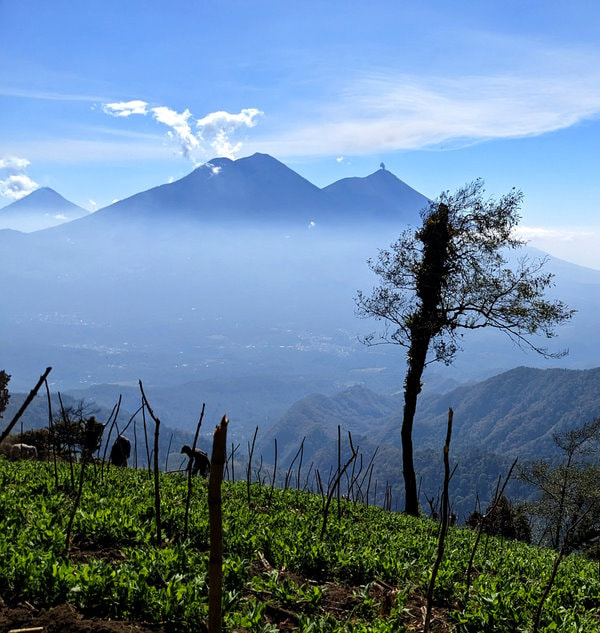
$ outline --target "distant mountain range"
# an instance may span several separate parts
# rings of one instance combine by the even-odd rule
[[[404,224],[414,220],[418,211],[428,204],[427,198],[411,188],[387,170],[381,169],[367,177],[345,179],[320,189],[270,155],[257,153],[251,156],[233,161],[227,158],[215,158],[178,181],[153,188],[112,204],[96,213],[93,220],[146,218],[159,216],[166,220],[178,218],[222,225],[232,222],[287,223],[307,225],[311,222],[334,224],[353,222],[393,221]]]
[[[541,369],[518,367],[477,383],[458,387],[444,394],[424,393],[419,399],[414,428],[415,447],[421,449],[439,448],[443,443],[449,407],[454,409],[453,450],[461,454],[475,449],[513,457],[532,458],[550,455],[556,451],[552,434],[576,427],[600,417],[600,368],[587,370]],[[403,399],[401,395],[385,396],[361,387],[353,387],[333,395],[313,394],[295,403],[263,436],[264,454],[270,454],[273,438],[278,437],[280,455],[287,456],[296,450],[304,436],[313,453],[331,448],[337,441],[337,424],[341,425],[344,434],[349,430],[360,444],[401,448],[400,432],[402,421]]]
[[[378,447],[401,450],[400,433],[403,405],[403,394],[388,395],[357,385],[331,393],[328,382],[322,385],[327,391],[300,395],[318,387],[318,381],[297,381],[254,376],[236,380],[232,389],[218,379],[196,383],[146,388],[150,400],[163,421],[182,432],[193,430],[202,402],[206,402],[207,412],[203,433],[209,436],[214,425],[225,411],[232,418],[232,432],[249,436],[259,425],[258,446],[266,461],[272,463],[274,439],[278,440],[279,459],[283,463],[292,458],[304,437],[306,455],[333,454],[339,424],[345,439],[349,430],[358,444],[371,449]],[[443,443],[449,407],[454,410],[453,452],[463,454],[473,450],[526,459],[552,455],[556,450],[552,436],[600,417],[600,368],[585,370],[548,369],[518,367],[481,381],[456,387],[442,393],[426,389],[419,398],[414,429],[415,448],[438,450]],[[122,396],[123,409],[133,410],[139,406],[139,391],[138,387],[119,385],[98,385],[85,389],[70,389],[68,394],[72,401],[82,401],[99,406],[105,413]],[[36,414],[46,406],[45,397],[36,399]]]
[[[450,455],[452,464],[459,464],[452,485],[452,503],[463,519],[473,508],[476,491],[487,502],[499,473],[505,474],[515,456],[523,466],[530,460],[553,458],[559,453],[552,436],[600,418],[600,368],[585,370],[539,369],[519,367],[474,384],[461,386],[444,394],[424,393],[418,403],[413,435],[417,473],[424,494],[434,497],[442,481],[442,453],[449,407],[455,411]],[[304,464],[311,464],[325,475],[337,466],[338,424],[341,430],[343,460],[349,455],[348,430],[352,433],[353,442],[362,452],[364,466],[377,449],[373,481],[386,482],[392,487],[396,499],[403,495],[401,443],[400,435],[403,406],[403,396],[385,396],[360,387],[353,387],[333,395],[313,394],[293,404],[279,420],[259,436],[257,454],[263,456],[266,464],[274,464],[274,439],[277,438],[280,472],[285,472],[304,439]],[[531,492],[515,478],[507,493],[522,498]]]
[[[421,220],[418,214],[428,200],[383,168],[364,178],[347,178],[320,189],[269,155],[257,154],[240,160],[215,159],[176,182],[145,191],[76,220],[30,234],[0,230],[0,282],[3,294],[0,304],[0,346],[4,366],[24,390],[42,366],[54,365],[53,379],[61,389],[106,383],[135,384],[138,378],[160,387],[191,382],[204,385],[212,379],[224,383],[224,404],[238,381],[255,376],[305,385],[314,381],[328,385],[328,394],[341,385],[359,384],[391,394],[402,385],[404,360],[402,349],[382,346],[365,348],[358,336],[380,328],[382,324],[356,319],[354,298],[358,289],[368,291],[375,281],[366,261],[395,240],[401,231]],[[546,269],[557,272],[555,294],[578,311],[573,320],[559,330],[557,339],[548,343],[552,352],[570,347],[570,356],[550,364],[574,368],[593,367],[600,356],[596,317],[600,310],[600,273],[551,258]],[[478,380],[518,365],[551,366],[546,359],[519,351],[499,333],[479,331],[465,335],[464,349],[451,369],[437,367],[437,384]],[[265,402],[243,421],[244,431],[268,406]],[[20,201],[19,208],[51,193],[41,190]],[[525,249],[532,258],[545,254]]]
[[[87,216],[89,212],[67,200],[55,191],[47,187],[42,187],[22,198],[0,209],[0,229],[10,229],[27,232],[49,228]]]
[[[397,396],[390,396],[379,394],[360,386],[354,386],[334,395],[312,394],[293,404],[276,423],[262,432],[259,441],[260,450],[267,461],[272,463],[274,458],[274,440],[277,439],[279,458],[283,464],[289,463],[304,438],[306,455],[311,460],[322,461],[325,454],[330,456],[334,455],[337,442],[337,428],[339,424],[345,441],[349,431],[357,438],[373,436],[383,422],[393,418],[402,407],[402,400]]]
[[[346,451],[348,429],[367,459],[380,446],[376,474],[380,487],[387,481],[399,495],[401,390],[406,360],[401,347],[361,345],[359,335],[381,328],[381,323],[356,320],[354,298],[358,289],[368,291],[376,281],[366,262],[420,220],[418,213],[429,201],[383,168],[364,178],[347,178],[320,189],[272,157],[258,154],[238,161],[215,159],[178,181],[142,192],[91,214],[68,203],[52,190],[40,190],[0,211],[65,215],[70,211],[84,217],[29,234],[0,229],[0,364],[12,375],[11,390],[27,391],[47,365],[53,366],[51,388],[95,400],[106,410],[122,391],[124,410],[137,409],[137,381],[140,377],[166,424],[183,434],[192,431],[202,402],[207,404],[206,432],[225,411],[231,416],[230,439],[244,446],[258,424],[260,451],[269,460],[278,437],[279,462],[287,467],[305,436],[306,459],[326,470],[336,460],[337,424],[341,426]],[[570,356],[552,362],[517,349],[498,332],[479,331],[467,334],[453,367],[429,366],[415,424],[416,458],[424,489],[430,495],[439,487],[441,445],[449,406],[456,410],[452,454],[462,464],[452,484],[459,490],[461,513],[472,507],[472,490],[486,491],[514,454],[527,458],[552,452],[552,433],[600,416],[600,369],[583,369],[597,366],[600,353],[597,316],[600,312],[600,272],[549,258],[545,268],[557,274],[553,295],[577,310],[573,320],[559,329],[556,341],[535,341],[555,351],[570,347]],[[511,368],[526,365],[578,368],[571,370]],[[544,257],[544,253],[525,248],[528,257]],[[442,384],[452,387],[440,396]]]
[[[157,221],[166,223],[185,220],[222,226],[232,223],[248,222],[307,226],[311,223],[333,225],[361,222],[391,222],[406,224],[418,218],[417,213],[428,204],[428,199],[383,168],[364,178],[346,178],[320,189],[273,157],[259,153],[233,161],[227,158],[216,158],[197,168],[182,179],[155,187],[114,203],[92,214],[67,201],[51,189],[42,188],[0,211],[0,227],[29,231],[35,223],[41,229],[89,216],[77,229],[115,222]],[[70,226],[66,233],[76,229]]]
[[[442,476],[442,450],[449,406],[455,411],[450,455],[452,464],[459,464],[452,483],[453,508],[464,518],[473,508],[475,492],[486,503],[499,474],[505,474],[515,456],[523,466],[530,460],[552,458],[558,454],[552,436],[600,417],[600,368],[585,370],[540,369],[518,367],[480,382],[459,387],[443,394],[425,392],[419,400],[414,430],[415,455],[422,492],[429,496],[436,495]],[[227,396],[222,382],[146,389],[155,411],[167,425],[161,438],[161,465],[166,455],[170,434],[174,433],[171,464],[180,463],[178,451],[182,442],[188,441],[195,424],[202,399],[207,401],[207,412],[199,441],[202,448],[209,449],[212,428],[224,410],[231,414],[232,438],[241,443],[238,464],[247,459],[246,440],[255,430],[244,423],[247,415],[259,428],[254,458],[267,469],[273,466],[275,438],[278,446],[278,474],[282,479],[304,439],[303,470],[305,477],[310,467],[318,468],[325,479],[337,463],[338,424],[341,430],[342,460],[349,455],[348,431],[362,454],[364,469],[376,450],[373,484],[378,480],[380,495],[385,481],[393,489],[395,500],[402,496],[400,428],[403,400],[401,395],[389,396],[358,386],[331,394],[314,393],[299,399],[284,411],[283,403],[302,391],[301,384],[291,385],[283,380],[276,382],[256,378],[239,382],[239,395]],[[139,406],[139,394],[135,388],[106,385],[62,394],[66,406],[82,401],[103,421],[113,405],[122,393],[121,425],[130,418],[128,412]],[[47,424],[46,396],[38,396],[24,417],[25,429]],[[516,477],[508,489],[509,496],[516,498],[527,496],[530,492]],[[10,419],[24,398],[24,394],[15,394],[4,418]],[[268,418],[277,411],[283,411],[277,420],[269,424]],[[238,434],[241,425],[245,435]]]

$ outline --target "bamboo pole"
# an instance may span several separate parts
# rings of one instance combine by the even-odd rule
[[[155,508],[156,530],[157,545],[160,545],[162,540],[161,527],[160,487],[159,486],[159,433],[160,421],[155,415],[147,400],[143,387],[142,381],[139,379],[139,385],[142,397],[142,401],[149,414],[155,423],[154,446],[154,473],[155,495]]]
[[[441,518],[441,528],[438,541],[438,547],[436,559],[433,567],[427,593],[427,602],[423,633],[428,633],[430,627],[434,588],[438,571],[443,558],[445,547],[445,540],[447,532],[449,520],[449,486],[450,478],[449,453],[453,421],[453,410],[451,407],[448,412],[447,434],[443,450],[444,472],[444,484],[442,497]]]
[[[189,511],[192,489],[192,474],[193,468],[192,459],[190,456],[190,461],[188,465],[187,474],[187,490],[185,511],[184,524],[184,540],[186,540],[188,536],[189,515]],[[199,433],[205,412],[205,403],[203,403],[200,416],[196,428],[192,449],[192,455],[196,448]]]

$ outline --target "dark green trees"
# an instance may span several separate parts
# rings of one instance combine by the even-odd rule
[[[0,418],[2,418],[2,415],[5,410],[9,400],[9,392],[7,386],[11,376],[7,374],[5,370],[0,370]]]
[[[412,429],[423,371],[428,362],[439,361],[449,364],[458,350],[462,331],[491,327],[503,331],[517,344],[549,356],[548,351],[531,340],[531,335],[553,336],[555,327],[571,317],[572,313],[561,301],[549,301],[544,298],[545,291],[552,283],[552,275],[544,272],[544,260],[531,261],[524,257],[510,268],[506,255],[507,249],[516,249],[524,244],[513,234],[518,222],[522,193],[514,189],[498,200],[484,198],[483,181],[476,181],[458,190],[455,194],[444,193],[423,212],[423,224],[418,231],[405,230],[389,250],[381,250],[376,261],[370,260],[369,265],[380,278],[380,283],[369,295],[359,292],[356,299],[358,316],[382,319],[387,326],[383,333],[366,337],[366,344],[381,342],[395,343],[407,347],[407,369],[404,386],[404,410],[402,428],[403,463],[407,514],[418,514],[417,486],[413,462]]]
[[[497,502],[488,506],[484,515],[477,511],[475,511],[467,518],[466,525],[474,529],[479,526],[480,521],[484,521],[482,531],[488,534],[531,543],[531,528],[524,507],[520,505],[515,506],[502,494]],[[482,519],[485,515],[487,519]]]

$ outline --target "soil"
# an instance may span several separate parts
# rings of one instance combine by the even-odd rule
[[[0,607],[0,633],[17,633],[22,630],[34,633],[166,633],[165,629],[160,625],[116,621],[94,618],[85,618],[71,605],[65,604],[46,610],[37,610],[30,605],[25,604],[12,608]]]
[[[174,628],[168,624],[121,621],[85,616],[77,611],[72,604],[64,604],[48,609],[39,610],[27,603],[9,607],[0,600],[0,633],[169,633]],[[365,588],[329,582],[322,584],[323,594],[319,610],[339,620],[352,620],[354,611],[362,602],[356,595]],[[376,614],[386,618],[395,605],[397,589],[380,580],[370,584],[368,594],[378,606]],[[294,610],[281,607],[267,600],[266,620],[275,625],[283,632],[298,630],[299,616]],[[422,633],[426,607],[425,598],[417,593],[409,597],[404,609],[406,626],[410,632]],[[453,630],[448,620],[447,609],[433,607],[432,612],[430,633],[449,633]],[[77,559],[84,560],[98,555],[98,548],[91,547],[89,543],[80,543],[71,552]],[[283,569],[278,572],[280,579],[288,579],[298,584],[316,584],[312,581]],[[251,575],[257,575],[274,569],[261,555],[261,563],[253,565]],[[110,560],[119,560],[123,555],[119,549],[101,548],[102,554]]]
[[[77,633],[169,633],[170,626],[163,624],[117,621],[83,616],[71,604],[63,604],[47,610],[37,610],[29,605],[19,605],[13,608],[0,607],[0,633]],[[325,587],[323,608],[326,612],[339,619],[345,619],[356,605],[352,588],[332,584]],[[280,631],[298,631],[298,616],[292,611],[268,604],[266,615],[269,622],[277,625]],[[417,633],[423,631],[425,601],[414,597],[406,607],[408,629]],[[453,630],[448,622],[445,610],[433,608],[431,628],[432,633],[448,633]],[[380,594],[382,610],[393,603],[394,595],[386,591],[377,589]]]

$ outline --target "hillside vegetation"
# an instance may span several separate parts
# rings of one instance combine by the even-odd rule
[[[188,540],[182,541],[187,480],[179,474],[161,474],[162,542],[155,543],[153,482],[147,471],[88,466],[68,552],[64,538],[76,494],[68,464],[58,464],[58,489],[52,462],[9,462],[0,457],[0,631],[43,625],[45,631],[203,631],[207,614],[208,515],[206,481],[194,478]],[[319,539],[323,518],[321,497],[306,492],[277,490],[237,481],[223,483],[224,541],[224,628],[229,631],[274,631],[279,630],[380,632],[422,631],[424,598],[437,545],[438,523],[342,501],[340,518],[332,505],[324,539]],[[435,589],[433,631],[500,632],[528,631],[552,570],[556,552],[492,538],[478,548],[470,593],[466,596],[466,572],[475,534],[467,529],[451,529]],[[541,631],[600,631],[600,571],[596,563],[572,555],[564,560],[542,611]]]
[[[519,367],[474,384],[464,385],[442,394],[425,391],[420,399],[414,426],[416,471],[421,483],[421,504],[426,507],[425,495],[437,497],[441,482],[438,450],[442,443],[448,410],[451,406],[456,415],[451,461],[458,466],[450,486],[452,508],[462,522],[473,511],[476,495],[486,502],[492,497],[498,476],[507,471],[513,459],[519,457],[520,466],[539,458],[556,459],[558,450],[552,436],[600,417],[600,368],[586,370],[542,369]],[[266,463],[273,463],[274,441],[277,437],[280,464],[288,465],[304,438],[304,458],[325,472],[337,466],[337,430],[341,424],[344,455],[349,449],[346,434],[349,430],[367,461],[377,448],[372,482],[379,481],[381,491],[386,481],[392,487],[394,506],[401,507],[403,495],[401,472],[402,459],[400,433],[403,402],[400,396],[382,396],[362,387],[355,386],[334,395],[311,395],[297,402],[271,428],[259,429],[256,454],[262,454]],[[508,497],[522,499],[531,497],[531,489],[515,478],[508,483]]]
[[[304,390],[319,389],[318,381],[305,381],[284,387],[285,381],[267,382],[260,388],[261,378],[235,384],[239,393],[224,407],[228,397],[218,381],[148,389],[164,424],[160,437],[161,468],[168,464],[170,470],[178,468],[183,460],[179,452],[183,443],[191,444],[201,393],[207,402],[207,419],[214,419],[225,407],[237,421],[230,438],[236,446],[236,461],[247,459],[246,446],[258,424],[254,466],[264,465],[264,473],[271,473],[274,463],[274,439],[278,441],[278,475],[281,481],[304,439],[303,456],[306,473],[311,464],[325,473],[337,467],[338,424],[341,428],[342,456],[348,455],[348,430],[359,447],[365,466],[375,452],[372,493],[377,481],[378,501],[382,506],[386,487],[392,491],[392,508],[402,507],[403,493],[401,473],[400,427],[401,397],[381,395],[358,385],[332,395],[316,393],[298,400]],[[450,485],[451,509],[463,523],[476,506],[476,494],[484,505],[490,501],[499,475],[506,473],[515,456],[523,467],[532,459],[554,459],[557,455],[553,435],[600,417],[600,368],[585,370],[541,369],[518,367],[478,383],[461,386],[443,394],[424,392],[418,407],[415,425],[415,462],[421,490],[421,506],[428,508],[426,498],[438,497],[441,483],[439,455],[448,408],[454,408],[456,420],[451,461],[457,468]],[[118,425],[124,424],[139,405],[139,391],[133,387],[112,385],[74,393],[76,398],[63,393],[65,407],[76,406],[82,397],[99,420],[107,420],[112,407],[123,394]],[[21,419],[25,430],[47,426],[48,417],[46,397],[39,393]],[[517,478],[512,478],[505,492],[510,499],[531,499],[532,489]],[[142,466],[146,461],[141,418],[139,414],[136,419],[138,437],[136,458],[130,462]],[[6,413],[7,420],[14,415],[25,398],[25,394],[12,394]],[[202,431],[198,445],[206,451],[210,445],[210,433]],[[60,411],[58,399],[52,396],[53,412]],[[131,427],[125,432],[134,446],[134,435]],[[269,389],[273,389],[273,399],[267,396]],[[286,409],[286,402],[295,402]]]

